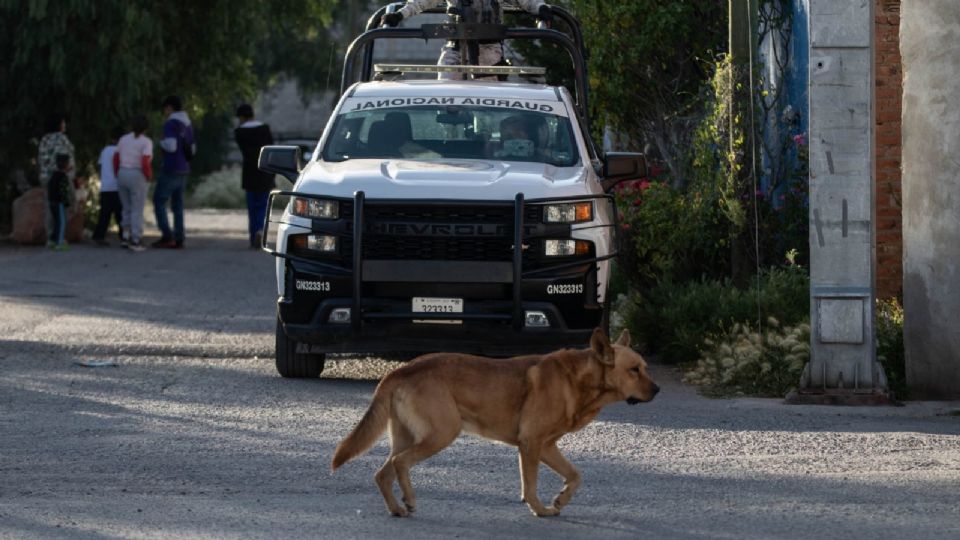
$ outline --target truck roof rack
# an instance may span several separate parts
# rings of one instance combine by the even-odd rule
[[[570,55],[574,70],[575,102],[578,111],[584,122],[588,122],[588,81],[586,61],[587,55],[579,22],[567,9],[554,5],[550,6],[555,20],[563,21],[569,29],[569,34],[552,29],[470,23],[452,24],[425,24],[418,27],[381,27],[383,16],[389,12],[394,12],[403,7],[404,2],[395,2],[378,8],[367,22],[366,31],[354,39],[347,50],[344,60],[340,91],[342,96],[353,83],[371,81],[376,75],[373,62],[375,40],[380,39],[406,39],[487,40],[539,40],[559,45]],[[445,13],[445,8],[426,9],[424,13]],[[522,13],[518,8],[504,6],[506,13]],[[494,74],[489,67],[483,65],[483,74]],[[358,57],[362,55],[361,62],[358,70]],[[431,67],[435,72],[440,71],[435,67]]]
[[[542,76],[546,74],[546,69],[542,67],[526,66],[488,66],[454,65],[450,66],[442,65],[406,64],[374,64],[374,72],[381,75],[411,73],[461,73],[491,75]]]

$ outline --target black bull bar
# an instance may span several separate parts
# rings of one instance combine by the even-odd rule
[[[523,193],[517,193],[513,202],[513,247],[511,267],[512,309],[509,318],[514,330],[520,331],[524,323],[521,282],[525,278],[533,278],[540,274],[612,259],[618,256],[619,236],[616,224],[619,220],[614,197],[609,194],[598,194],[557,198],[525,200]],[[558,203],[587,200],[606,201],[610,206],[614,221],[610,224],[598,226],[602,228],[614,228],[614,251],[606,255],[524,271],[522,258],[524,234],[524,204],[539,204]],[[275,190],[270,193],[261,244],[262,250],[276,257],[302,262],[339,273],[344,271],[344,267],[278,251],[268,246],[269,230],[271,223],[292,225],[302,227],[301,225],[271,219],[274,199],[278,196],[332,200],[353,203],[352,230],[332,233],[339,237],[351,237],[353,242],[352,270],[351,328],[356,334],[361,330],[363,319],[363,266],[364,206],[366,199],[364,192],[358,190],[352,198],[308,194],[279,190]],[[392,200],[376,199],[377,205],[408,204],[445,206],[468,203],[473,206],[505,206],[505,201],[448,200],[442,199],[404,199]],[[454,317],[446,313],[412,313],[406,314],[390,314],[389,318],[404,319],[478,319],[507,318],[486,314],[457,313]],[[386,314],[376,314],[375,318],[383,318]],[[323,234],[332,234],[326,229]]]

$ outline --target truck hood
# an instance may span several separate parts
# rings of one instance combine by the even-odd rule
[[[306,168],[294,191],[320,195],[351,197],[358,191],[363,191],[368,198],[510,200],[518,193],[524,193],[526,199],[553,197],[578,196],[597,192],[601,187],[595,182],[587,186],[588,169],[582,166],[558,168],[548,164],[498,161],[445,159],[425,160],[396,159],[392,160],[370,159],[355,159],[339,163],[313,162]]]

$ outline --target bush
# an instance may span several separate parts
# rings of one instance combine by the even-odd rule
[[[760,276],[759,312],[756,280],[747,290],[738,289],[728,280],[705,279],[681,284],[664,282],[637,296],[625,315],[627,327],[648,352],[658,355],[660,360],[670,363],[686,362],[696,360],[708,336],[726,332],[736,324],[757,321],[759,316],[764,318],[773,317],[783,325],[795,325],[809,318],[809,278],[801,267],[786,267],[762,272]]]
[[[728,227],[717,202],[718,193],[715,189],[692,186],[684,190],[672,188],[665,182],[640,181],[621,184],[617,192],[618,211],[620,215],[621,261],[625,275],[633,287],[643,290],[663,281],[682,282],[707,277],[718,278],[727,274],[729,266]]]
[[[191,207],[210,208],[237,209],[246,207],[246,196],[241,186],[241,169],[237,167],[229,167],[203,177],[189,198]]]
[[[760,334],[746,324],[734,324],[730,331],[705,340],[705,348],[703,354],[694,367],[684,375],[684,382],[699,385],[705,394],[719,396],[744,395],[763,397],[782,397],[798,385],[802,371],[809,359],[809,344],[810,326],[806,323],[781,328],[779,321],[772,317],[767,319],[764,331]]]
[[[883,367],[888,380],[889,388],[897,399],[907,399],[909,395],[908,388],[906,383],[903,326],[904,315],[902,305],[895,299],[878,299],[876,317],[877,359]]]

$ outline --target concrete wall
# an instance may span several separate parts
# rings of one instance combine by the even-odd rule
[[[960,398],[960,3],[955,0],[912,0],[902,4],[900,36],[904,76],[903,113],[903,220],[905,335],[908,385],[920,398]]]

